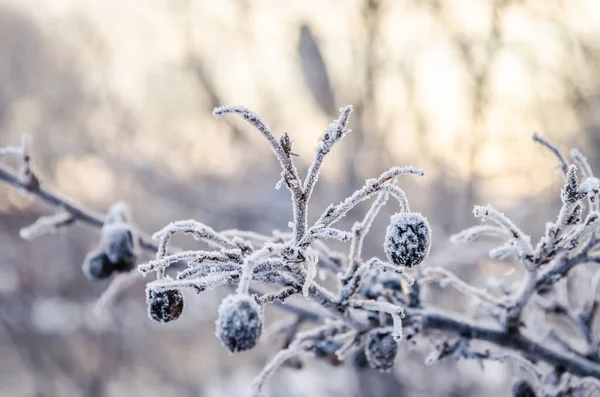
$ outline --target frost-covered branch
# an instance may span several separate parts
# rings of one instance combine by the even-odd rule
[[[543,137],[536,133],[534,133],[532,137],[533,140],[549,149],[557,158],[559,161],[562,172],[566,175],[568,167],[567,162],[559,148],[553,144]]]
[[[57,214],[65,214],[63,219],[67,219],[67,214],[73,221],[67,221],[63,226],[69,225],[82,224],[101,230],[109,217],[98,213],[58,194],[42,183],[32,183],[32,178],[24,176],[0,164],[0,181],[20,191],[57,210]],[[121,276],[125,277],[117,277],[110,285],[97,304],[97,312],[101,312],[104,307],[116,296],[121,289],[127,287],[134,280],[140,280],[138,272]],[[274,302],[274,306],[301,316],[312,321],[319,321],[322,317],[319,313],[290,304],[283,305],[279,302]],[[29,150],[21,147],[0,148],[3,155],[20,157],[28,165],[23,165],[22,168],[33,170],[32,159]],[[155,254],[159,249],[159,245],[153,241],[151,237],[138,229],[135,234],[139,244],[139,248],[149,254]],[[247,238],[246,232],[241,231],[240,237]],[[39,180],[35,174],[35,181]],[[126,283],[122,279],[127,279]]]
[[[413,175],[424,176],[423,172],[413,167],[393,167],[375,179],[369,179],[362,188],[356,191],[349,197],[337,205],[330,205],[315,224],[313,227],[322,226],[329,226],[338,221],[359,203],[369,198],[373,195],[379,192],[387,192],[395,198],[399,203],[401,207],[401,211],[408,211],[409,208],[405,193],[398,187],[389,183],[397,177],[401,175]]]
[[[537,246],[511,219],[490,205],[474,207],[474,216],[494,223],[472,227],[452,237],[455,243],[472,243],[480,237],[492,237],[502,242],[489,252],[492,259],[516,261],[524,270],[519,288],[503,285],[501,297],[467,283],[442,267],[422,268],[431,248],[432,231],[426,216],[410,211],[406,193],[395,184],[398,177],[405,174],[424,175],[414,167],[393,167],[376,178],[367,180],[363,186],[337,205],[330,205],[312,226],[307,223],[308,204],[327,154],[346,135],[351,106],[341,108],[339,118],[331,123],[322,137],[304,183],[293,164],[292,140],[286,132],[278,139],[256,115],[243,107],[215,108],[214,116],[235,113],[253,125],[267,140],[282,167],[282,181],[291,192],[293,217],[292,233],[273,232],[269,235],[232,229],[219,232],[195,220],[174,221],[153,235],[154,242],[133,225],[129,208],[117,202],[104,217],[72,203],[47,190],[34,173],[26,140],[21,147],[0,148],[0,155],[20,158],[20,172],[0,166],[1,180],[57,208],[56,215],[44,217],[22,231],[23,237],[45,234],[79,221],[100,229],[100,244],[87,255],[83,268],[89,279],[100,279],[118,273],[98,304],[100,309],[110,302],[118,291],[133,282],[135,274],[147,276],[146,297],[149,318],[162,324],[179,318],[190,303],[181,291],[189,288],[199,293],[223,285],[233,291],[219,305],[216,333],[221,342],[232,354],[254,348],[262,336],[266,309],[273,303],[298,315],[288,342],[256,379],[252,390],[259,394],[267,378],[284,362],[306,351],[337,364],[353,349],[361,349],[370,368],[388,372],[394,365],[404,330],[407,339],[436,337],[433,361],[449,357],[460,359],[511,361],[530,372],[536,388],[552,387],[556,396],[592,383],[589,378],[600,379],[600,354],[594,328],[599,302],[600,271],[594,265],[600,264],[600,216],[598,210],[600,184],[582,153],[571,151],[572,165],[555,146],[537,135],[533,138],[558,156],[566,181],[560,195],[562,205],[555,222],[548,223]],[[490,324],[478,313],[444,312],[421,291],[433,282],[451,286],[485,304],[496,323]],[[363,260],[362,246],[375,218],[391,196],[400,204],[385,230],[383,248],[387,261],[375,257]],[[541,304],[554,298],[588,349],[583,353],[538,318],[530,318],[530,310],[544,316],[549,309]],[[580,306],[561,303],[569,277],[574,273],[594,268],[590,294]],[[349,231],[332,227],[359,203],[377,195],[368,212]],[[168,247],[172,236],[181,233],[191,235],[204,246],[186,251]],[[310,300],[318,312],[282,302],[300,293]],[[320,269],[333,274],[339,283],[333,288],[315,278]],[[551,347],[527,334],[540,329],[543,335],[556,335]],[[327,247],[330,239],[349,244],[346,256]],[[541,361],[557,368],[551,383],[539,368]],[[319,323],[318,327],[298,334],[299,324],[309,319]],[[523,379],[514,386],[528,392],[532,386]],[[141,251],[154,254],[154,258],[140,264]],[[490,349],[478,350],[474,340],[491,344]],[[139,273],[130,272],[136,264]],[[260,293],[252,287],[259,283]]]
[[[303,187],[306,203],[309,202],[311,195],[319,176],[325,156],[330,152],[334,145],[342,139],[349,131],[346,127],[348,123],[349,117],[353,107],[349,105],[340,109],[340,116],[330,124],[324,134],[321,136],[319,144],[316,151],[316,155],[308,171]]]
[[[342,279],[350,279],[356,271],[361,261],[362,249],[366,235],[369,231],[377,215],[382,207],[387,203],[389,195],[388,193],[380,193],[364,217],[362,221],[355,223],[352,228],[352,234],[348,258],[348,267]]]
[[[293,342],[285,349],[276,354],[255,379],[252,386],[252,396],[260,396],[265,383],[281,365],[291,358],[295,357],[305,352],[312,350],[316,347],[316,342],[328,339],[334,337],[347,329],[345,325],[341,324],[328,324],[312,330],[297,334]]]
[[[468,296],[473,297],[489,305],[493,308],[506,308],[506,303],[491,295],[486,291],[477,288],[461,280],[453,273],[446,269],[438,267],[429,267],[423,271],[423,276],[420,280],[421,284],[424,284],[436,282],[442,287],[449,285],[453,287],[460,292]]]
[[[62,228],[71,225],[76,219],[70,214],[66,212],[60,212],[49,216],[43,216],[39,218],[32,224],[21,229],[19,233],[20,237],[26,240],[33,240],[42,236],[57,233]]]
[[[287,134],[283,134],[281,142],[277,140],[273,134],[260,118],[254,113],[244,107],[234,106],[226,106],[213,109],[213,115],[217,118],[230,113],[237,114],[257,129],[267,140],[271,148],[282,167],[282,179],[286,186],[290,191],[292,195],[294,221],[294,239],[297,243],[304,235],[307,227],[307,220],[306,207],[304,194],[300,178],[291,158],[291,143]]]

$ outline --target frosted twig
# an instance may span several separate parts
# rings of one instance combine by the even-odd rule
[[[558,245],[560,247],[567,250],[572,250],[584,243],[586,243],[597,232],[600,227],[600,216],[598,213],[590,212],[587,217],[584,223],[581,225],[574,231],[565,237]]]
[[[358,291],[362,280],[365,275],[372,270],[383,271],[388,271],[397,275],[408,284],[411,285],[414,283],[414,279],[404,272],[403,268],[397,266],[389,263],[384,262],[378,258],[371,258],[357,269],[354,273],[344,284],[340,293],[340,302],[344,302]]]
[[[29,226],[22,228],[19,233],[20,237],[26,240],[33,240],[41,236],[48,234],[55,234],[63,227],[71,225],[75,222],[75,218],[70,214],[66,212],[59,212],[49,216],[43,216],[37,219],[34,223]]]
[[[197,251],[193,250],[180,252],[165,256],[159,259],[152,260],[146,263],[138,265],[138,270],[144,275],[150,272],[159,270],[160,271],[165,269],[174,263],[181,261],[192,261],[196,263],[200,263],[205,261],[216,262],[226,262],[233,261],[242,264],[242,257],[240,249],[231,249],[233,250],[213,251]]]
[[[305,198],[303,196],[303,190],[299,176],[290,156],[291,151],[286,149],[275,137],[269,129],[257,115],[244,107],[236,106],[229,106],[225,107],[218,107],[213,110],[213,115],[217,118],[230,113],[236,114],[243,118],[257,129],[267,140],[271,148],[283,168],[282,178],[292,195],[292,199],[294,211],[294,239],[297,243],[304,235],[307,225]]]
[[[489,256],[494,259],[502,260],[506,259],[512,255],[518,255],[519,251],[515,243],[511,240],[500,246],[494,248],[489,251]]]
[[[570,153],[572,158],[574,162],[580,170],[582,174],[585,178],[589,178],[594,176],[592,169],[587,159],[579,150],[574,148]]]
[[[0,156],[4,156],[9,157],[9,156],[22,157],[23,155],[23,148],[21,147],[11,146],[7,146],[5,147],[0,147]]]
[[[503,214],[490,205],[485,206],[475,206],[473,212],[474,216],[482,219],[483,222],[489,219],[495,223],[500,227],[506,230],[514,241],[519,249],[519,253],[525,267],[528,271],[532,271],[534,267],[533,258],[533,248],[530,241],[530,237],[524,233],[511,221]]]
[[[216,288],[218,286],[236,283],[239,279],[240,271],[229,271],[231,272],[214,273],[201,278],[179,279],[174,280],[168,277],[149,282],[146,286],[149,289],[157,292],[167,290],[193,287],[198,292],[208,289]]]
[[[181,233],[192,234],[197,239],[217,248],[234,249],[239,247],[228,239],[220,235],[211,228],[195,220],[184,220],[182,221],[176,221],[169,224],[157,232],[153,234],[152,239],[159,242],[156,258],[160,259],[164,257],[167,251],[167,247],[170,239],[174,234]]]
[[[315,158],[309,168],[307,175],[305,179],[303,188],[306,202],[308,203],[315,185],[318,179],[320,171],[322,167],[324,158],[331,150],[334,145],[339,141],[350,131],[346,128],[350,114],[352,111],[352,106],[348,105],[340,109],[340,116],[329,125],[325,133],[321,136],[319,145],[317,149]]]
[[[518,367],[519,373],[524,372],[528,373],[529,380],[533,382],[536,389],[540,389],[542,387],[541,383],[543,375],[537,367],[530,361],[519,355],[515,354],[511,352],[495,352],[489,354],[489,359],[494,360],[501,362],[509,361]]]
[[[371,300],[354,299],[349,302],[351,307],[365,310],[382,312],[390,314],[393,321],[393,336],[396,341],[400,341],[403,335],[402,328],[402,318],[405,316],[403,307],[386,302],[382,302]]]
[[[413,167],[394,167],[389,170],[381,174],[379,178],[367,180],[365,185],[360,189],[356,191],[349,197],[339,204],[329,206],[313,227],[322,226],[328,227],[339,220],[349,212],[354,206],[370,197],[374,194],[382,191],[386,191],[399,201],[402,211],[408,211],[408,204],[405,194],[401,189],[394,185],[390,184],[395,178],[401,175],[411,174],[420,176],[424,176],[423,172]]]
[[[44,186],[32,184],[17,175],[12,171],[0,165],[0,181],[35,198],[45,204],[70,214],[78,223],[83,224],[99,229],[104,225],[106,216],[98,213],[92,210],[61,196]],[[275,306],[292,313],[301,315],[312,321],[319,321],[323,316],[319,313],[289,304],[283,305],[278,302],[274,302]],[[140,248],[149,253],[156,253],[159,247],[147,234],[142,231],[138,231],[136,235],[138,239]],[[110,297],[113,289],[106,295]]]
[[[473,286],[468,284],[460,279],[453,273],[446,269],[439,267],[430,267],[423,270],[423,275],[419,280],[421,284],[436,282],[442,287],[450,285],[463,294],[474,297],[479,300],[488,304],[495,308],[506,308],[506,304],[484,290],[479,289]]]
[[[525,274],[525,279],[522,283],[521,287],[516,296],[512,299],[512,303],[508,304],[508,311],[506,321],[506,326],[510,328],[519,326],[519,320],[522,312],[529,300],[536,290],[537,282],[537,268],[532,271],[527,271]]]
[[[346,242],[350,241],[351,237],[350,233],[345,231],[340,230],[335,228],[327,227],[316,227],[314,228],[310,228],[308,232],[298,245],[301,247],[306,247],[311,244],[318,239],[332,239],[337,240],[342,242]]]
[[[266,245],[262,249],[258,250],[244,258],[243,266],[242,270],[242,274],[237,290],[238,293],[247,293],[249,288],[250,281],[252,280],[252,276],[255,264],[256,264],[257,260],[269,255],[273,254],[275,250],[275,245]]]
[[[260,395],[264,384],[281,365],[289,359],[313,348],[316,341],[322,340],[333,337],[346,329],[346,326],[342,324],[328,324],[309,331],[298,333],[295,339],[286,349],[279,351],[263,369],[259,375],[255,379],[252,386],[252,391],[253,395]]]
[[[355,223],[352,228],[352,235],[348,258],[348,267],[342,278],[344,280],[349,279],[355,272],[361,260],[362,248],[364,244],[364,240],[366,235],[369,231],[377,215],[382,207],[387,203],[389,195],[388,193],[380,193],[367,212],[362,220],[362,221]]]
[[[221,236],[228,238],[239,237],[245,239],[263,243],[267,242],[271,242],[276,238],[257,233],[252,231],[233,229],[229,229],[218,232]]]
[[[341,339],[342,337],[347,339],[335,352],[336,357],[340,360],[345,360],[345,355],[358,341],[358,333],[354,331],[351,331],[346,334],[339,337]]]
[[[134,271],[116,275],[107,288],[103,292],[97,301],[94,307],[94,311],[97,316],[102,316],[109,305],[117,298],[118,294],[126,289],[136,281],[140,279],[140,274]]]
[[[568,166],[566,161],[560,150],[546,139],[534,132],[532,138],[535,142],[539,143],[547,148],[556,156],[559,161],[562,172],[566,175]]]
[[[267,293],[262,295],[257,299],[260,304],[270,303],[276,300],[283,301],[289,297],[299,292],[299,288],[291,286],[281,288],[281,289],[275,292]]]
[[[198,265],[188,268],[177,273],[176,278],[179,279],[185,279],[203,277],[213,273],[233,271],[241,272],[242,265],[236,262],[224,262],[212,263],[202,263]]]
[[[479,238],[488,236],[491,237],[510,238],[510,233],[505,229],[497,226],[487,225],[475,225],[477,226],[470,227],[452,236],[451,239],[452,243],[461,244],[469,243]]]
[[[589,163],[587,159],[580,151],[576,149],[571,149],[571,156],[574,162],[580,170],[584,178],[588,178],[584,182],[584,184],[588,180],[596,179]],[[590,211],[596,212],[600,212],[600,197],[597,191],[589,195],[590,205]]]

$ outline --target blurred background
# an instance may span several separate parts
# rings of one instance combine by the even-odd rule
[[[472,282],[519,280],[508,265],[483,260],[485,250],[450,248],[447,237],[472,223],[471,206],[493,202],[536,238],[556,215],[561,177],[554,158],[530,138],[536,131],[563,148],[580,147],[597,171],[600,167],[600,3],[595,0],[336,0],[332,1],[158,0],[0,0],[0,145],[18,144],[23,133],[33,135],[32,153],[45,185],[99,212],[121,199],[131,204],[138,225],[152,233],[172,220],[194,218],[219,229],[286,230],[292,214],[288,191],[274,189],[281,172],[266,143],[251,127],[231,116],[216,122],[210,114],[215,105],[243,105],[257,112],[277,135],[286,130],[294,141],[300,173],[307,171],[317,140],[342,105],[354,104],[350,133],[328,156],[308,217],[314,221],[330,202],[339,202],[369,179],[393,165],[412,165],[426,170],[426,179],[401,179],[413,209],[425,213],[434,228],[434,245],[429,264],[445,265]],[[171,325],[153,325],[146,317],[142,281],[133,285],[99,317],[92,309],[108,282],[87,282],[80,269],[85,254],[98,243],[98,231],[78,227],[28,243],[19,239],[19,229],[51,210],[5,186],[0,186],[0,396],[239,396],[283,341],[274,336],[252,352],[230,356],[213,335],[217,304],[226,290],[187,295],[185,316]],[[505,366],[489,364],[483,373],[475,363],[446,361],[427,367],[423,363],[427,350],[404,347],[394,374],[380,374],[305,358],[302,371],[285,368],[270,382],[273,396],[507,396],[513,378]],[[394,209],[390,203],[372,230],[365,255],[382,255],[381,243],[387,222]],[[359,206],[341,225],[349,228],[367,206]],[[287,316],[273,307],[267,313],[267,322]],[[464,303],[458,295],[452,302],[458,311]]]

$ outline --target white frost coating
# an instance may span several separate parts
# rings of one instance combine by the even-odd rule
[[[334,228],[328,227],[319,226],[315,226],[310,228],[308,233],[305,236],[299,243],[299,246],[305,247],[313,243],[319,239],[334,239],[342,242],[346,242],[350,241],[351,237],[351,233]]]
[[[105,223],[102,229],[102,233],[101,244],[110,261],[116,263],[129,258],[135,256],[139,253],[139,241],[136,232],[130,224],[122,222],[117,222],[113,223]]]
[[[254,297],[244,294],[232,294],[223,299],[218,310],[218,318],[216,322],[216,334],[222,344],[228,348],[231,353],[235,353],[253,348],[257,343],[262,333],[263,327],[263,310],[262,306],[258,304]]]
[[[318,254],[312,248],[308,248],[303,255],[306,257],[306,271],[305,282],[302,288],[303,296],[308,297],[309,295],[310,288],[312,283],[316,277],[318,272],[317,273]]]
[[[232,262],[221,262],[213,263],[207,262],[209,263],[201,263],[197,266],[191,267],[182,271],[178,272],[176,278],[181,279],[204,277],[214,273],[234,271],[237,271],[241,273],[242,265],[238,263]]]
[[[218,118],[226,114],[236,114],[241,117],[255,127],[267,140],[271,148],[282,168],[282,180],[292,195],[292,200],[295,226],[294,233],[294,240],[297,241],[304,235],[306,228],[306,206],[307,200],[304,193],[297,170],[293,163],[292,158],[291,143],[287,134],[283,134],[281,141],[277,140],[273,134],[261,119],[254,113],[244,107],[236,106],[229,106],[227,107],[218,107],[213,110],[213,115]]]
[[[403,308],[399,306],[386,302],[382,302],[371,300],[361,300],[357,299],[350,301],[351,306],[358,309],[362,309],[387,313],[391,315],[393,322],[393,337],[397,342],[401,340],[403,336],[402,318],[405,316]]]
[[[431,229],[427,220],[422,214],[415,212],[401,212],[393,215],[390,219],[390,223],[387,227],[384,242],[384,250],[387,257],[390,261],[400,266],[405,266],[409,268],[418,265],[428,256],[431,245]]]
[[[337,205],[330,205],[315,224],[321,226],[329,226],[338,221],[343,217],[354,207],[359,203],[367,199],[376,193],[383,191],[389,192],[392,196],[398,200],[403,211],[408,210],[408,204],[405,193],[398,187],[391,184],[399,175],[415,175],[422,176],[424,175],[422,171],[413,167],[394,167],[380,175],[378,179],[369,179],[362,188],[356,191],[349,197]]]
[[[506,230],[517,245],[520,254],[524,257],[533,255],[534,251],[531,242],[531,238],[520,230],[518,227],[503,214],[490,205],[485,206],[475,206],[473,212],[476,217],[481,218],[483,222],[488,219],[492,221],[505,230]],[[526,266],[530,267],[533,265],[529,264]]]
[[[58,232],[60,228],[70,225],[74,222],[74,218],[69,213],[61,212],[48,216],[44,216],[37,219],[34,223],[29,226],[22,228],[19,233],[21,238],[30,241],[46,234],[54,234]]]
[[[106,289],[104,291],[94,306],[94,312],[99,318],[104,314],[107,307],[116,299],[119,294],[135,282],[141,276],[137,273],[133,272],[126,272],[128,273],[117,274]]]
[[[464,244],[469,243],[479,238],[488,236],[492,237],[496,237],[507,238],[511,235],[504,229],[496,226],[486,225],[479,225],[470,227],[450,237],[451,242],[457,244]]]
[[[245,294],[248,292],[250,283],[252,279],[253,270],[258,260],[274,253],[275,249],[280,246],[275,245],[265,244],[265,246],[244,258],[242,273],[237,290],[241,294]]]
[[[600,191],[600,182],[598,178],[592,177],[588,177],[590,178],[586,178],[580,185],[579,188],[580,192],[584,194],[588,197],[592,196],[593,195],[597,195]]]
[[[498,247],[494,248],[489,251],[489,256],[494,259],[503,260],[513,255],[518,255],[518,250],[516,246],[513,241],[509,241],[504,244]]]
[[[235,276],[239,275],[239,271],[233,271],[227,272],[213,274],[200,278],[184,279],[174,280],[167,276],[148,283],[146,288],[157,292],[172,289],[176,289],[189,287],[193,287],[200,290],[213,289],[219,286],[230,284],[235,282]]]
[[[0,147],[0,156],[11,156],[22,157],[24,153],[23,148],[21,147],[9,146],[5,146],[7,147]]]
[[[460,279],[453,273],[446,269],[438,267],[430,267],[423,270],[423,278],[419,280],[422,283],[428,283],[437,282],[442,287],[449,285],[453,286],[457,290],[467,296],[471,296],[496,308],[502,308],[506,305],[498,299],[489,294],[488,292],[477,288],[466,283]]]
[[[218,248],[234,249],[238,248],[237,245],[232,242],[228,239],[220,235],[210,227],[194,220],[184,220],[172,222],[157,232],[153,234],[152,239],[159,241],[159,249],[157,252],[157,259],[161,259],[165,255],[167,246],[171,236],[178,233],[192,234],[196,238],[203,241],[211,246]]]
[[[346,129],[350,114],[352,111],[352,106],[348,105],[340,109],[340,116],[330,124],[324,134],[320,137],[320,141],[316,151],[316,155],[309,169],[304,183],[303,190],[306,196],[306,201],[308,202],[319,176],[325,156],[330,152],[334,145],[342,139],[350,130]]]
[[[344,285],[340,293],[340,301],[344,302],[358,291],[361,284],[366,275],[373,271],[385,272],[389,271],[397,275],[410,286],[414,284],[415,279],[409,275],[405,273],[404,269],[393,264],[387,263],[375,257],[370,259],[359,267]]]
[[[152,271],[165,269],[174,263],[181,261],[193,261],[197,263],[204,262],[225,262],[232,261],[241,263],[242,261],[241,251],[238,248],[233,250],[213,251],[197,251],[193,250],[185,251],[169,255],[159,259],[152,260],[146,263],[138,265],[138,270],[144,275]]]
[[[559,246],[568,250],[572,250],[581,245],[586,243],[598,230],[600,226],[600,215],[594,212],[590,212],[584,223],[578,226],[573,232],[566,236],[559,244]]]
[[[298,355],[310,349],[317,341],[329,339],[343,331],[347,328],[342,324],[327,324],[315,329],[299,333],[288,348],[279,351],[263,369],[259,375],[255,379],[252,386],[252,396],[258,396],[262,391],[264,384],[273,374],[279,367],[289,359]]]
[[[579,169],[584,177],[589,178],[594,176],[592,169],[586,157],[577,149],[572,149],[570,153],[573,160]]]

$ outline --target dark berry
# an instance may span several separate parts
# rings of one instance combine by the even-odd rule
[[[365,346],[365,353],[367,361],[372,368],[384,372],[390,371],[393,368],[396,355],[398,351],[398,343],[395,341],[390,327],[380,328],[371,330],[367,335]]]
[[[513,397],[536,397],[536,395],[529,383],[524,380],[520,380],[513,384],[512,391]]]
[[[353,353],[352,360],[352,362],[353,366],[359,369],[364,369],[368,367],[369,367],[369,363],[367,359],[365,351],[363,349],[359,349]]]
[[[431,230],[427,220],[424,216],[419,213],[407,212],[395,213],[391,218],[391,222],[386,231],[384,246],[385,254],[390,261],[398,265],[410,268],[419,264],[424,260],[429,253],[431,241]]]
[[[341,341],[331,340],[326,340],[317,343],[314,350],[314,353],[317,358],[322,358],[327,359],[330,364],[336,366],[342,364],[344,361],[340,360],[336,354],[337,350],[341,348],[343,344]]]
[[[162,291],[154,291],[147,288],[146,294],[148,309],[148,315],[151,319],[160,323],[168,323],[180,317],[182,313],[184,305],[183,294],[178,290],[174,289]]]
[[[132,270],[135,266],[136,259],[135,246],[135,234],[132,228],[129,224],[118,222],[119,223],[106,224],[102,230],[102,245],[109,259],[114,265],[114,269],[122,272]]]
[[[82,269],[85,275],[90,279],[103,279],[109,277],[113,271],[113,267],[107,256],[103,251],[99,250],[95,250],[88,253],[82,266]]]
[[[315,356],[319,358],[323,358],[335,354],[338,349],[342,346],[342,342],[334,340],[327,340],[316,343],[314,351]]]
[[[236,294],[226,297],[222,302],[218,311],[218,318],[216,324],[216,334],[223,344],[233,353],[251,349],[256,345],[262,332],[263,325],[262,308],[253,297],[243,294]]]

